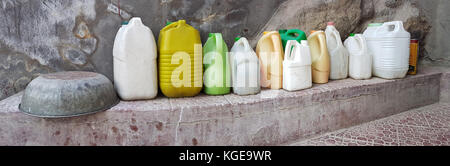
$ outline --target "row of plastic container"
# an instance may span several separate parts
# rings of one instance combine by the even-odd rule
[[[237,38],[230,52],[220,33],[211,33],[207,41],[203,47],[198,31],[183,20],[169,24],[160,31],[158,48],[151,30],[143,24],[140,18],[132,18],[129,23],[122,26],[117,34],[114,45],[114,83],[119,96],[124,100],[141,100],[155,98],[158,92],[158,72],[159,74],[159,86],[163,94],[168,97],[189,97],[197,95],[203,89],[206,94],[213,95],[224,95],[233,92],[239,95],[248,95],[260,93],[261,87],[275,89],[285,89],[289,91],[301,90],[312,87],[312,83],[326,84],[330,79],[344,79],[349,76],[355,79],[370,79],[372,75],[387,79],[404,78],[409,68],[409,54],[410,34],[404,30],[402,22],[390,22],[382,24],[370,24],[364,34],[351,35],[343,44],[339,33],[331,21],[325,31],[312,31],[308,38],[303,31],[295,29],[266,32],[259,41],[255,52],[245,37]]]

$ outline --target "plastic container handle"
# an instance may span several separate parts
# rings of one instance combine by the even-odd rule
[[[403,28],[403,23],[400,21],[395,21],[391,22],[388,22],[384,23],[384,28],[385,26],[388,30],[388,32],[390,32],[392,31],[389,31],[389,26],[395,26],[394,30],[392,32],[396,32],[400,31],[401,28]]]
[[[342,41],[340,37],[340,33],[339,35],[337,31],[333,31],[332,35],[333,35],[336,40],[336,42],[338,46],[338,47],[342,47],[343,45]]]
[[[320,55],[322,55],[322,51],[327,50],[326,43],[326,39],[325,35],[322,35],[318,34],[318,36],[320,47],[320,52],[321,50]]]
[[[243,37],[240,39],[240,43],[241,41],[244,46],[244,50],[250,52],[251,51],[251,47],[248,41],[245,37]]]
[[[141,18],[139,17],[135,17],[133,18],[129,21],[128,25],[142,25],[143,24]]]
[[[293,47],[297,47],[296,43],[295,42],[297,41],[293,40],[289,40],[286,46],[285,55],[285,60],[294,60],[295,57],[292,57],[292,53]]]
[[[279,35],[274,34],[270,37],[272,38],[272,43],[274,47],[274,50],[277,54],[278,53],[283,51],[281,44],[281,40]],[[284,55],[282,53],[281,57],[282,55],[282,60],[284,59]]]
[[[215,33],[216,43],[216,48],[220,54],[221,53],[223,52],[223,42],[222,44],[223,39],[221,34],[219,33]]]
[[[287,33],[288,35],[293,34],[298,34],[298,35],[295,39],[295,40],[299,40],[301,38],[300,33],[301,35],[302,31],[297,29],[291,29],[287,31]]]
[[[359,47],[358,46],[359,50],[358,51],[362,54],[365,50],[366,48],[365,43],[366,45],[365,41],[360,37],[362,36],[354,36],[354,38],[356,41]]]
[[[358,40],[359,40],[359,42],[361,45],[362,46],[361,49],[362,52],[368,52],[368,48],[367,43],[364,37],[365,36],[359,35],[355,38]]]

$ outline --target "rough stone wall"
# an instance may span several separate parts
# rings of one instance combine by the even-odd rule
[[[446,6],[450,6],[450,1],[444,0],[429,1],[419,0],[268,0],[129,0],[120,1],[121,12],[119,17],[118,0],[0,0],[0,49],[0,100],[24,89],[27,84],[39,74],[67,70],[95,71],[103,74],[112,80],[112,48],[115,35],[120,26],[121,21],[126,20],[134,16],[142,17],[145,24],[151,28],[156,37],[167,20],[186,19],[189,23],[201,31],[202,38],[204,43],[209,32],[223,32],[228,46],[231,46],[234,38],[239,35],[247,36],[254,45],[263,30],[276,30],[280,28],[299,28],[308,32],[312,29],[324,29],[326,21],[335,21],[344,39],[350,32],[362,32],[368,23],[375,21],[380,22],[392,20],[403,20],[407,29],[412,33],[414,38],[423,39],[422,48],[423,58],[431,62],[450,65],[450,56],[445,45],[441,44],[448,36],[446,16]]]

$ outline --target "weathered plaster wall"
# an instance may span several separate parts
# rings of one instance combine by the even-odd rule
[[[40,74],[65,70],[82,70],[99,72],[112,79],[112,47],[114,38],[122,20],[126,20],[134,16],[142,17],[144,23],[151,27],[156,37],[167,20],[186,19],[189,23],[201,31],[204,43],[209,32],[223,32],[229,47],[237,35],[247,36],[254,45],[262,31],[283,28],[299,28],[308,31],[312,29],[323,29],[327,21],[331,20],[335,21],[344,38],[351,32],[361,32],[369,22],[376,21],[400,20],[405,22],[408,30],[412,32],[413,37],[423,39],[423,58],[433,63],[450,65],[450,56],[444,43],[448,35],[448,23],[446,6],[450,6],[450,1],[444,0],[429,1],[419,0],[272,0],[139,0],[121,0],[121,16],[118,15],[118,0],[0,0],[0,47],[0,100],[20,91],[34,78]]]

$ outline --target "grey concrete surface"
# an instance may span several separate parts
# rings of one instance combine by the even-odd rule
[[[367,80],[354,80],[350,79],[335,81],[322,85],[315,85],[311,89],[295,92],[289,92],[282,90],[264,90],[261,94],[243,97],[235,95],[215,96],[200,95],[194,98],[187,98],[171,99],[160,97],[154,100],[127,102],[123,101],[116,106],[105,112],[83,117],[59,119],[46,119],[31,117],[19,112],[18,107],[22,93],[10,97],[0,102],[0,145],[226,145],[279,145],[349,127],[400,113],[405,111],[439,102],[442,72],[433,70],[424,70],[418,75],[396,80],[386,80],[378,78]]]

